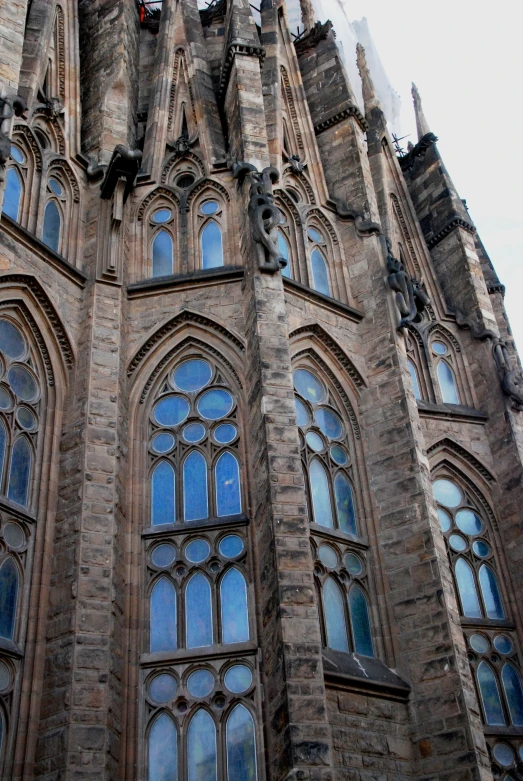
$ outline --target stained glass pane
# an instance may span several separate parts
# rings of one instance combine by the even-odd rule
[[[206,560],[210,553],[210,545],[204,538],[193,539],[186,547],[185,554],[187,559],[193,563],[200,563]]]
[[[242,693],[248,689],[249,689],[252,684],[252,674],[250,669],[244,665],[235,665],[227,670],[224,681],[228,690],[234,693]]]
[[[22,191],[22,182],[18,173],[14,168],[10,168],[7,173],[2,212],[16,221],[18,220],[19,210]]]
[[[217,514],[219,517],[239,514],[241,511],[241,502],[240,483],[239,466],[236,458],[230,452],[226,452],[221,455],[216,464],[215,472]]]
[[[480,634],[475,633],[469,637],[469,643],[474,650],[479,653],[486,653],[489,648],[489,642],[486,637]]]
[[[148,749],[148,781],[177,781],[178,777],[177,758],[177,730],[173,721],[166,713],[162,713],[154,722],[149,732]]]
[[[183,436],[184,440],[190,443],[197,443],[201,441],[205,436],[206,432],[205,428],[202,424],[198,423],[190,423],[184,428],[183,432]]]
[[[32,374],[24,366],[18,365],[12,365],[8,372],[8,379],[12,389],[17,396],[22,400],[28,402],[32,402],[37,398],[38,392],[38,386]]]
[[[237,434],[236,427],[230,424],[221,424],[215,429],[214,433],[214,437],[217,442],[221,444],[227,444],[231,442],[236,438]]]
[[[27,506],[28,500],[32,461],[32,451],[28,441],[25,437],[19,437],[14,444],[12,452],[8,491],[8,498],[12,501],[23,506]]]
[[[511,664],[507,663],[503,666],[502,675],[502,680],[508,705],[511,720],[513,725],[517,727],[523,727],[523,688],[521,678],[519,674]]]
[[[482,529],[482,522],[478,515],[469,509],[458,510],[456,517],[456,523],[460,530],[466,534],[473,536],[479,534]]]
[[[16,146],[15,145],[11,145],[10,152],[11,157],[17,162],[21,164],[25,163],[25,157],[21,150]]]
[[[160,454],[169,452],[173,448],[175,444],[175,440],[174,436],[170,433],[166,432],[161,432],[154,437],[152,443],[152,448],[154,452]]]
[[[343,433],[343,427],[340,417],[333,411],[327,408],[319,408],[314,414],[314,418],[316,423],[324,435],[331,439],[337,439],[341,437]]]
[[[462,606],[463,615],[470,617],[482,617],[482,613],[479,602],[474,576],[471,567],[463,558],[459,558],[455,567],[455,573],[458,590]]]
[[[213,214],[217,212],[219,208],[219,204],[215,201],[205,201],[201,206],[201,210],[204,214],[209,215]]]
[[[151,556],[152,563],[157,567],[162,568],[170,566],[174,561],[176,557],[176,550],[174,546],[169,543],[164,543],[155,547]]]
[[[299,398],[295,397],[295,398],[297,425],[302,428],[308,425],[309,421],[309,414],[307,408],[303,402]]]
[[[311,260],[313,280],[313,285],[314,289],[323,294],[329,296],[331,295],[329,282],[326,264],[322,254],[318,249],[314,249],[311,255]]]
[[[334,548],[329,545],[323,544],[319,546],[318,554],[319,558],[326,568],[334,569],[338,563],[338,556]]]
[[[184,461],[183,469],[184,489],[184,519],[187,521],[208,518],[207,468],[206,460],[201,453],[193,450]]]
[[[59,210],[55,201],[51,199],[48,203],[45,209],[43,230],[42,237],[42,242],[58,253],[59,249],[61,226],[61,219]]]
[[[344,448],[339,445],[333,445],[330,449],[330,453],[331,457],[336,464],[341,465],[345,465],[348,461],[348,456]]]
[[[278,245],[278,249],[281,256],[287,261],[287,265],[283,268],[281,272],[284,277],[291,278],[290,257],[290,253],[289,246],[287,240],[282,231],[278,228],[278,237],[277,241]]]
[[[20,331],[11,323],[8,320],[0,319],[0,350],[11,359],[16,360],[20,359],[24,355],[26,348],[26,342]]]
[[[161,461],[154,469],[152,477],[151,500],[151,515],[152,525],[171,524],[175,522],[175,475],[173,467],[167,461]]]
[[[449,538],[449,543],[452,549],[460,552],[465,550],[467,546],[466,540],[460,535],[456,534],[451,534]]]
[[[437,371],[438,379],[441,391],[443,403],[451,404],[460,404],[453,371],[452,370],[445,360],[440,360],[438,364]]]
[[[432,349],[439,355],[445,355],[447,352],[447,348],[445,344],[439,341],[434,341],[432,344]]]
[[[0,409],[6,410],[11,408],[13,401],[10,393],[4,387],[0,387]]]
[[[161,577],[155,585],[152,591],[150,601],[150,652],[158,652],[175,650],[177,646],[176,592],[173,583],[165,577]]]
[[[211,599],[211,589],[208,581],[203,574],[197,573],[191,577],[185,592],[186,626],[187,647],[191,648],[209,646],[213,644],[212,610]]]
[[[3,533],[4,539],[10,547],[16,550],[21,548],[25,545],[26,541],[25,531],[17,524],[9,521],[3,528]]]
[[[327,646],[333,649],[348,652],[349,649],[343,596],[339,587],[331,577],[328,577],[324,583],[322,591],[327,639]]]
[[[165,208],[155,211],[152,218],[155,223],[164,223],[170,220],[172,214],[170,210]]]
[[[349,595],[349,610],[354,642],[354,649],[356,653],[373,658],[374,654],[367,600],[362,590],[359,586],[356,585],[351,588]]]
[[[319,231],[312,227],[309,227],[307,232],[309,237],[314,241],[321,243],[323,243],[323,238]]]
[[[462,500],[462,494],[458,486],[449,480],[445,479],[437,479],[433,485],[434,494],[437,501],[444,506],[452,508],[458,506]]]
[[[345,566],[350,574],[354,576],[360,575],[363,571],[363,566],[361,561],[357,555],[349,552],[350,553],[345,554],[343,561]]]
[[[9,685],[11,681],[11,674],[9,669],[6,663],[0,660],[0,691],[5,690]],[[0,752],[1,750],[1,741],[0,743]]]
[[[498,763],[504,767],[510,767],[514,762],[514,753],[512,749],[508,744],[499,742],[495,745],[493,749],[493,753],[494,757]],[[508,777],[509,781],[513,780],[509,777]]]
[[[176,680],[171,674],[164,673],[156,676],[150,683],[148,692],[151,699],[160,704],[167,702],[173,699],[177,690],[177,684]]]
[[[236,568],[232,568],[223,576],[220,586],[220,595],[222,630],[222,642],[227,643],[235,643],[249,640],[249,627],[246,583],[244,577]]]
[[[440,524],[441,529],[444,533],[450,529],[452,521],[448,513],[441,508],[438,508],[438,516]]]
[[[513,649],[513,644],[509,637],[505,635],[497,635],[494,639],[494,645],[497,651],[505,655],[512,653]]]
[[[212,368],[206,361],[199,359],[192,359],[182,363],[174,372],[173,379],[176,386],[181,390],[187,392],[194,392],[203,388],[210,380],[212,376]]]
[[[242,553],[244,546],[243,540],[238,535],[228,535],[222,539],[219,544],[219,550],[222,556],[226,558],[234,558]]]
[[[323,450],[325,445],[321,437],[317,433],[313,431],[308,431],[305,438],[307,444],[310,448],[316,452],[319,452]]]
[[[10,556],[5,559],[0,567],[0,636],[10,640],[14,639],[14,634],[16,619],[16,612],[19,582],[19,575],[17,567],[13,559]]]
[[[484,558],[490,555],[491,550],[489,545],[485,541],[481,540],[475,540],[472,547],[474,552],[479,558]]]
[[[479,574],[479,578],[484,602],[488,618],[495,619],[504,619],[505,617],[501,597],[499,590],[496,576],[493,570],[485,564],[480,567]]]
[[[418,377],[417,370],[413,362],[408,358],[408,366],[412,382],[414,395],[416,400],[422,399],[420,390]]]
[[[26,407],[19,407],[17,411],[16,416],[17,421],[22,428],[28,431],[32,431],[36,428],[37,422],[36,417],[32,411]]]
[[[335,478],[334,485],[338,525],[341,531],[355,535],[357,534],[356,519],[352,489],[349,481],[345,475],[338,473]]]
[[[160,230],[153,241],[152,252],[152,277],[161,277],[173,274],[173,242],[169,233],[164,230]]]
[[[49,187],[54,194],[58,196],[62,196],[63,194],[63,189],[59,181],[53,178],[50,178],[48,183]]]
[[[222,233],[219,227],[214,221],[210,221],[205,227],[201,235],[202,269],[208,269],[223,266],[223,254]]]
[[[194,697],[201,698],[208,696],[214,688],[214,677],[210,671],[205,669],[194,671],[189,677],[187,683],[188,692]]]
[[[314,523],[333,529],[334,524],[333,519],[328,477],[325,469],[318,459],[314,459],[310,465],[309,474]]]
[[[300,395],[309,401],[315,403],[323,402],[326,398],[326,392],[324,386],[316,376],[306,369],[299,369],[294,372],[293,379],[295,388]]]
[[[172,395],[162,399],[156,404],[154,411],[155,420],[161,425],[170,426],[175,426],[184,421],[188,416],[190,407],[188,401],[181,396]]]
[[[222,389],[214,389],[206,392],[202,395],[198,402],[198,411],[203,417],[212,420],[216,420],[228,414],[231,410],[233,406],[233,399],[230,393]]]
[[[506,723],[501,703],[498,686],[495,676],[491,668],[486,662],[482,661],[478,666],[477,671],[477,678],[485,714],[486,724],[493,726],[504,726]]]
[[[232,710],[227,719],[226,734],[227,756],[227,781],[256,781],[257,776],[256,765],[256,756],[255,733],[253,718],[245,706],[239,704]]]
[[[2,480],[3,474],[5,454],[6,449],[7,435],[7,431],[4,423],[0,418],[0,485]]]
[[[213,719],[207,711],[200,708],[193,717],[189,726],[187,740],[187,751],[188,781],[216,781],[217,775],[216,729]]]

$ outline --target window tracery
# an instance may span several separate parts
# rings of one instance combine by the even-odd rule
[[[223,206],[220,201],[213,197],[212,194],[208,194],[198,205],[198,216],[200,241],[201,263],[201,269],[207,269],[224,266],[224,259],[222,229],[223,219]]]
[[[308,248],[311,266],[312,280],[312,287],[319,292],[328,296],[332,296],[326,258],[327,256],[327,244],[322,231],[314,226],[309,226],[307,230],[308,244]]]
[[[453,355],[447,344],[439,338],[433,338],[430,345],[433,363],[435,364],[440,393],[443,403],[454,404],[460,404],[460,398],[458,392],[456,379],[453,367],[452,368]]]
[[[23,195],[27,178],[27,160],[26,156],[20,147],[12,143],[10,153],[12,162],[7,171],[2,212],[6,214],[14,220],[19,222]]]

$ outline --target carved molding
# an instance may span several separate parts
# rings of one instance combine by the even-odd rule
[[[187,151],[182,154],[175,152],[170,155],[164,164],[161,180],[163,184],[167,184],[173,169],[178,165],[183,162],[184,159],[191,161],[196,165],[201,176],[205,176],[205,171],[203,163],[199,156],[190,151]]]
[[[334,244],[338,244],[339,242],[338,237],[333,227],[330,222],[319,208],[315,207],[307,211],[306,215],[307,223],[310,217],[316,217],[322,224],[328,232]]]
[[[284,92],[289,112],[293,126],[297,144],[300,150],[304,149],[303,139],[299,124],[294,98],[293,92],[287,71],[283,65],[280,65],[280,71],[282,79],[282,91]]]
[[[127,371],[128,376],[132,375],[143,361],[152,348],[165,338],[168,335],[184,325],[190,323],[207,327],[225,337],[239,352],[243,353],[245,349],[243,341],[229,330],[222,325],[200,313],[194,312],[190,310],[183,309],[180,313],[158,328],[145,342],[138,350],[130,362]]]
[[[303,185],[308,196],[311,205],[316,205],[316,200],[313,188],[309,180],[304,171],[298,171],[291,165],[287,165],[284,170],[284,174],[290,174],[290,178],[288,182],[284,182],[287,184],[293,185],[292,177],[298,177],[299,183]]]
[[[57,52],[58,74],[59,96],[64,102],[66,94],[66,73],[65,50],[65,27],[64,12],[60,5],[56,5],[56,44]]]
[[[500,293],[504,299],[505,295],[505,284],[499,283],[487,283],[487,290],[489,294],[493,294]]]
[[[420,265],[413,244],[399,200],[395,194],[390,193],[390,197],[392,202],[394,212],[400,226],[404,241],[407,247],[414,267],[417,272],[421,273]]]
[[[197,124],[193,93],[188,74],[188,70],[186,56],[185,52],[183,48],[178,48],[175,53],[170,93],[168,120],[168,132],[171,133],[173,129],[176,104],[176,93],[181,69],[183,69],[185,74],[185,79],[191,103],[191,108],[194,124]]]
[[[445,437],[427,448],[427,454],[428,456],[442,450],[443,451],[453,452],[475,469],[487,482],[491,483],[497,480],[487,467],[476,457],[460,444],[448,437]]]
[[[310,334],[317,338],[326,349],[331,353],[338,363],[342,366],[357,388],[362,388],[366,387],[366,383],[362,376],[351,360],[333,338],[317,323],[310,323],[296,329],[289,334],[289,340],[294,340],[298,335]]]
[[[429,325],[426,329],[425,334],[426,332],[427,341],[430,335],[439,330],[444,336],[448,338],[457,352],[461,352],[461,347],[459,342],[453,333],[446,327],[442,324],[438,322],[434,322]]]
[[[35,170],[40,173],[43,167],[41,149],[31,129],[26,125],[16,124],[13,129],[13,139],[14,141],[17,135],[22,136],[26,143],[31,149],[34,155],[35,163]]]
[[[76,204],[80,201],[80,188],[77,180],[67,161],[61,159],[55,158],[49,163],[48,174],[50,176],[54,169],[59,169],[67,179],[71,187],[73,194],[73,199]]]
[[[230,202],[230,195],[227,189],[220,183],[209,178],[205,178],[195,184],[187,196],[187,207],[189,207],[198,195],[205,189],[213,189],[219,192],[224,197],[227,202]]]
[[[456,216],[449,221],[445,225],[436,235],[429,239],[427,239],[427,245],[430,251],[436,246],[447,236],[454,230],[459,227],[472,234],[476,234],[476,229],[474,225],[466,221],[462,217]]]
[[[249,45],[241,41],[232,41],[229,45],[224,60],[221,75],[218,93],[222,99],[227,89],[235,57],[238,55],[253,57],[259,59],[261,65],[265,57],[265,50],[262,46]]]
[[[347,118],[354,116],[363,132],[367,132],[369,127],[365,118],[359,108],[355,105],[349,105],[348,107],[330,117],[314,126],[315,135],[318,136],[326,130],[340,123]]]
[[[137,217],[139,221],[143,220],[144,215],[149,206],[154,200],[163,196],[169,200],[173,200],[178,208],[179,206],[179,199],[175,191],[170,187],[164,186],[160,186],[149,193],[142,201],[139,207]]]
[[[295,203],[290,196],[286,193],[284,189],[278,188],[274,190],[274,194],[275,198],[283,202],[286,208],[291,212],[294,222],[297,227],[302,224],[300,215]]]
[[[57,117],[53,114],[50,114],[48,108],[45,106],[39,106],[34,110],[33,118],[38,118],[43,120],[44,124],[49,124],[52,128],[54,132],[58,147],[59,154],[65,156],[66,154],[66,146],[64,134]]]

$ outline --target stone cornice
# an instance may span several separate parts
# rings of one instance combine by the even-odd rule
[[[354,308],[349,305],[325,295],[295,280],[289,278],[283,277],[284,289],[289,292],[301,298],[308,300],[333,312],[337,315],[340,315],[349,320],[357,323],[364,319],[364,313],[359,310]]]
[[[244,266],[224,266],[219,268],[207,269],[200,269],[191,273],[183,274],[177,274],[144,280],[130,284],[127,289],[129,298],[135,298],[164,293],[170,290],[177,290],[240,281],[244,275]]]
[[[367,132],[369,127],[367,121],[359,108],[355,105],[351,104],[346,108],[314,126],[314,131],[316,136],[320,135],[324,131],[338,124],[348,117],[354,116],[363,132]]]
[[[244,41],[238,40],[233,40],[228,46],[222,68],[218,93],[220,97],[223,97],[227,89],[234,60],[237,55],[241,55],[258,58],[261,63],[265,57],[265,50],[262,46],[250,44]]]
[[[436,246],[449,234],[457,227],[461,227],[466,231],[473,234],[476,232],[475,226],[457,215],[456,215],[448,221],[439,232],[431,238],[427,240],[427,245],[430,250]]]

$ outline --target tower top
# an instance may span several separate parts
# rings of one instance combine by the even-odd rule
[[[367,62],[365,48],[358,42],[356,47],[357,57],[357,64],[362,82],[362,89],[365,114],[368,117],[373,108],[377,108],[381,109],[381,105],[377,96]]]
[[[415,111],[418,139],[420,141],[423,137],[431,132],[423,111],[421,96],[416,86],[413,82],[411,92]]]

